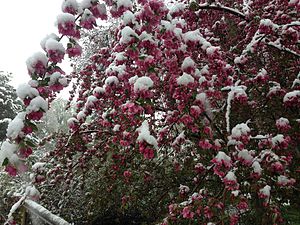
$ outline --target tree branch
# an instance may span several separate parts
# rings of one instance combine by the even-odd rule
[[[214,5],[216,4],[210,4],[204,3],[206,4],[201,4],[197,5],[197,9],[209,9],[221,11],[234,15],[244,20],[249,21],[249,20],[244,14],[239,11],[229,7],[224,6],[220,4]]]

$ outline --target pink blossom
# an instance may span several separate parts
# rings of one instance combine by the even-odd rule
[[[27,113],[27,117],[29,120],[33,120],[38,121],[43,117],[44,113],[41,111],[35,111],[37,112],[32,112],[28,114]]]
[[[210,141],[206,139],[204,140],[199,141],[199,147],[202,149],[206,149],[204,150],[211,149],[212,148],[212,144],[209,142]]]
[[[71,43],[71,47],[69,44],[67,49],[66,52],[70,58],[74,57],[79,56],[82,54],[82,48],[81,46],[77,44],[73,45]]]
[[[10,165],[8,165],[5,167],[5,171],[11,176],[16,176],[17,174],[17,170],[14,166]]]
[[[192,219],[194,216],[195,215],[194,212],[191,211],[190,207],[187,206],[183,208],[182,212],[183,218]]]

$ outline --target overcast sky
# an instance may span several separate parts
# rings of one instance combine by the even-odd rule
[[[0,70],[13,73],[14,79],[13,77],[12,85],[16,87],[21,83],[27,82],[30,78],[27,73],[25,61],[34,53],[42,50],[40,46],[40,41],[48,34],[53,33],[57,34],[57,30],[54,25],[57,15],[61,13],[61,4],[63,0],[1,0],[0,27],[1,27],[0,42]]]

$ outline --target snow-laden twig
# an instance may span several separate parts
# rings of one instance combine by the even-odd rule
[[[203,4],[199,4],[198,8],[201,9],[209,9],[221,11],[226,12],[241,18],[242,19],[248,21],[247,17],[241,12],[235,9],[221,5],[222,4],[216,4],[218,5],[205,3]]]

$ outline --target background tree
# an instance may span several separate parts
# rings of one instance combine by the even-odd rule
[[[20,104],[21,106],[21,102],[17,100],[16,90],[9,84],[11,80],[11,74],[0,71],[0,142],[6,139],[6,132],[7,126],[10,120],[14,118],[16,115],[17,111],[21,109]]]

